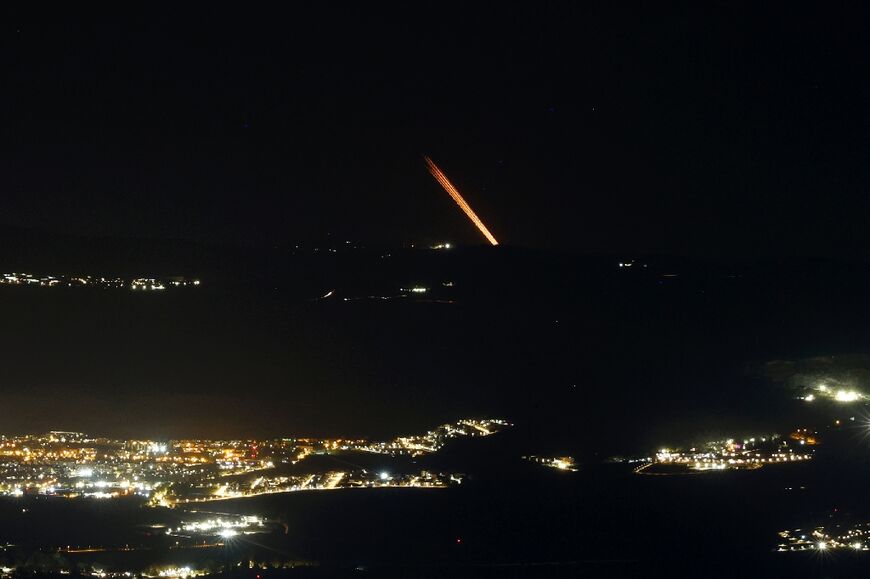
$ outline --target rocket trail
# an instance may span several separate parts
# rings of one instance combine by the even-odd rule
[[[427,156],[423,156],[426,162],[429,170],[432,175],[463,211],[474,224],[493,246],[497,246],[498,242],[471,208],[451,182],[447,178],[437,165]]]

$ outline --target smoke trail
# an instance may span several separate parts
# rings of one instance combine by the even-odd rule
[[[474,212],[458,191],[437,166],[428,156],[423,156],[431,174],[460,207],[474,224],[493,246],[497,246],[498,242]]]

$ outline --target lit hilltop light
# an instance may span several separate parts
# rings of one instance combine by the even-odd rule
[[[850,403],[867,401],[868,397],[861,392],[853,388],[841,387],[832,387],[824,383],[821,383],[811,388],[798,398],[808,402],[812,402],[818,400],[831,400],[840,403]]]
[[[661,449],[652,457],[633,459],[627,462],[642,463],[633,471],[638,474],[651,475],[676,475],[729,470],[756,469],[769,465],[777,465],[805,461],[812,458],[812,452],[798,452],[791,446],[806,447],[808,440],[815,445],[815,439],[806,430],[800,430],[790,435],[790,440],[783,438],[779,435],[759,436],[741,440],[729,439],[722,441],[711,441],[701,446],[687,449]]]

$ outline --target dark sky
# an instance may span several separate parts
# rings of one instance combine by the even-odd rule
[[[441,239],[470,244],[484,241],[426,171],[423,153],[438,161],[500,240],[509,245],[588,252],[651,252],[723,256],[816,255],[866,258],[870,239],[868,78],[865,15],[819,8],[708,2],[675,6],[577,2],[517,9],[498,2],[475,8],[418,2],[392,6],[288,3],[282,13],[238,5],[224,13],[209,5],[184,13],[169,5],[86,13],[79,9],[0,17],[0,233],[24,229],[91,236],[160,238],[263,247],[334,237],[389,244]],[[200,293],[11,293],[0,302],[3,321],[0,422],[8,432],[60,428],[148,436],[314,433],[404,433],[462,415],[501,414],[547,412],[583,403],[591,416],[607,417],[615,406],[585,404],[593,393],[636,394],[643,412],[651,382],[662,401],[696,399],[697,384],[720,384],[738,373],[730,365],[833,353],[867,344],[859,314],[866,294],[839,282],[804,300],[787,295],[805,287],[802,281],[716,286],[708,295],[691,284],[615,291],[586,264],[549,255],[533,268],[532,252],[456,252],[410,260],[362,260],[341,277],[359,282],[343,295],[379,295],[407,284],[456,282],[457,306],[292,301],[299,285],[316,286],[319,278],[294,262],[284,288],[262,283],[249,292],[206,283]],[[752,301],[747,287],[775,292]],[[376,277],[389,273],[370,288],[355,277]]]
[[[650,4],[643,8],[602,2],[516,9],[499,2],[473,9],[429,2],[385,7],[302,4],[282,13],[237,7],[222,13],[211,8],[181,14],[174,8],[143,5],[138,12],[58,13],[5,17],[2,22],[3,86],[0,92],[0,224],[87,234],[182,238],[200,241],[276,245],[333,234],[366,242],[398,243],[436,236],[475,244],[482,240],[430,178],[419,155],[430,154],[463,191],[499,239],[514,245],[593,251],[624,250],[702,254],[811,254],[865,256],[868,245],[868,82],[863,15],[831,10],[733,3],[703,3],[694,8]]]

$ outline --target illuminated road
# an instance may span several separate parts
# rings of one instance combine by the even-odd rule
[[[752,464],[742,465],[738,468],[717,469],[713,468],[696,469],[689,466],[684,463],[675,463],[685,467],[685,470],[677,472],[647,472],[648,468],[661,465],[663,463],[650,462],[635,468],[633,472],[636,474],[648,476],[682,476],[695,475],[718,472],[723,472],[726,470],[754,470],[762,468],[763,464]]]
[[[72,554],[87,553],[110,552],[120,552],[149,551],[154,550],[150,547],[143,546],[135,547],[126,546],[117,548],[107,547],[69,548],[65,548],[58,549],[58,552]],[[192,549],[203,549],[223,547],[225,543],[203,543],[201,544],[172,545],[168,548],[181,550]]]

